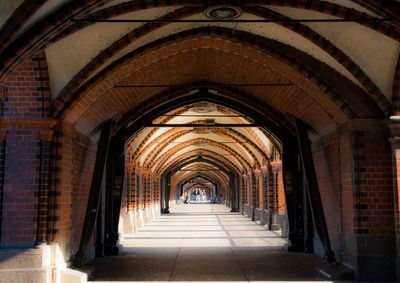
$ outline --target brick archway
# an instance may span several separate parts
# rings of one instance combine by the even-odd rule
[[[68,98],[59,98],[54,109],[61,109],[69,105],[75,107],[71,112],[67,107],[63,115],[70,122],[80,127],[81,122],[84,132],[89,123],[78,120],[82,119],[94,121],[99,118],[94,113],[102,113],[101,118],[113,115],[104,113],[104,104],[114,106],[114,111],[118,111],[118,104],[124,103],[124,109],[128,107],[133,108],[132,100],[134,97],[136,105],[143,101],[137,100],[145,93],[141,90],[113,88],[114,85],[129,84],[145,84],[142,74],[152,73],[152,80],[165,83],[182,83],[182,81],[170,81],[174,78],[185,78],[178,73],[184,70],[186,74],[190,73],[196,77],[195,81],[208,80],[227,83],[233,78],[214,78],[209,75],[205,77],[197,69],[188,70],[189,66],[194,68],[203,64],[212,64],[212,58],[218,56],[220,62],[238,62],[239,66],[252,66],[251,69],[260,69],[260,81],[265,81],[265,76],[271,76],[269,81],[278,82],[288,82],[287,78],[296,85],[295,89],[267,88],[268,93],[277,93],[287,92],[295,95],[303,100],[303,104],[308,104],[316,109],[311,111],[322,118],[334,120],[334,123],[343,123],[347,118],[366,117],[381,117],[382,113],[376,107],[360,90],[342,83],[334,86],[327,85],[327,81],[335,82],[334,71],[330,72],[330,80],[317,77],[316,71],[322,66],[317,62],[307,63],[307,67],[300,60],[307,57],[303,54],[298,54],[297,58],[287,58],[287,54],[291,54],[295,51],[289,47],[266,40],[257,42],[257,37],[253,37],[253,43],[254,50],[264,49],[265,54],[261,53],[251,53],[245,54],[255,57],[246,59],[240,56],[240,52],[245,52],[240,43],[245,36],[252,36],[245,33],[236,33],[237,40],[230,39],[225,29],[212,29],[198,30],[193,38],[193,32],[169,37],[170,45],[164,40],[141,49],[116,63],[100,74],[77,93],[75,95],[79,102],[68,102]],[[146,89],[146,96],[156,103],[163,89]],[[154,50],[158,46],[160,52],[167,52],[165,58],[153,57],[154,52],[146,53],[145,50]],[[202,40],[206,46],[211,43],[216,48],[197,48],[189,47],[188,43],[202,44]],[[176,74],[166,77],[161,75],[167,72],[166,66],[173,66]],[[204,63],[200,61],[190,65],[183,63],[188,60],[192,62],[192,58],[208,58]],[[246,78],[249,68],[240,71],[236,68],[234,76],[241,76]],[[251,92],[254,98],[262,100],[260,90],[255,88]],[[221,74],[226,72],[227,65],[220,65]],[[269,104],[276,109],[280,107],[268,99]],[[129,75],[133,70],[136,80],[129,79]],[[317,128],[309,117],[305,121]],[[340,79],[342,82],[348,80],[338,75],[335,79]],[[173,43],[179,38],[183,44],[177,44]],[[340,90],[340,94],[335,88],[347,86]],[[320,70],[318,75],[328,74]],[[193,82],[193,78],[187,78],[188,82]],[[267,67],[271,65],[277,66],[274,68]],[[302,116],[298,113],[292,113],[298,116]],[[248,92],[247,88],[241,91]],[[314,71],[310,71],[311,65]],[[104,81],[103,76],[108,77]],[[355,92],[359,95],[355,98]],[[352,101],[358,101],[354,105]],[[96,124],[101,123],[100,119]],[[323,121],[319,117],[318,121]]]
[[[303,232],[326,221],[323,245],[330,261],[334,252],[339,260],[352,267],[358,279],[394,279],[395,259],[400,253],[399,206],[392,205],[399,200],[398,177],[399,142],[399,60],[381,63],[385,74],[394,75],[393,94],[385,88],[391,85],[390,76],[374,76],[382,69],[364,65],[369,53],[381,46],[388,46],[388,61],[397,54],[400,30],[397,19],[398,4],[390,0],[384,8],[376,1],[343,1],[348,7],[322,1],[248,1],[246,16],[287,20],[293,15],[331,16],[335,19],[360,18],[361,22],[349,24],[351,32],[367,29],[373,39],[384,37],[385,44],[372,44],[375,49],[343,48],[356,40],[339,39],[331,34],[337,27],[326,33],[312,24],[283,22],[276,24],[276,28],[296,37],[293,41],[285,41],[285,36],[271,36],[268,29],[255,30],[243,25],[238,29],[222,24],[165,29],[166,23],[141,24],[119,33],[96,50],[70,69],[64,81],[54,89],[54,76],[60,78],[56,58],[50,55],[49,44],[58,44],[99,25],[90,23],[77,23],[74,19],[92,16],[110,18],[132,14],[146,17],[148,10],[162,6],[165,13],[152,16],[177,19],[202,17],[203,1],[117,1],[117,6],[110,0],[68,2],[60,7],[52,6],[56,1],[21,1],[21,5],[0,29],[0,125],[0,234],[0,247],[29,249],[43,242],[43,255],[51,248],[51,260],[46,262],[46,267],[58,269],[52,265],[61,254],[68,262],[85,254],[85,244],[93,245],[109,254],[116,254],[119,232],[125,229],[130,233],[161,211],[162,203],[174,201],[164,191],[187,179],[198,176],[214,181],[223,193],[224,204],[256,220],[280,213],[287,215],[292,250],[302,251],[314,239]],[[212,121],[205,114],[199,119],[183,117],[193,115],[194,104],[214,104],[212,114],[221,116]],[[305,205],[307,199],[319,203],[308,194],[320,190],[321,203],[316,214],[318,221],[312,221]],[[187,130],[188,121],[195,126],[213,125],[207,131]],[[234,86],[238,83],[271,83],[271,86]],[[92,217],[100,209],[104,212],[105,222]],[[182,171],[167,177],[170,172],[183,164]],[[103,234],[92,241],[92,232]],[[175,125],[176,129],[165,130],[167,124]],[[105,190],[104,203],[100,200],[101,190]],[[199,156],[217,166],[197,160]],[[332,249],[326,248],[327,238],[331,241]],[[134,87],[141,84],[152,84],[152,87]],[[238,127],[224,128],[224,122]],[[225,168],[229,174],[219,172],[220,167]],[[317,49],[305,52],[311,46]]]

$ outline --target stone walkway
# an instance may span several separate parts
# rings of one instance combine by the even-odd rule
[[[112,282],[131,281],[246,281],[314,281],[325,280],[314,268],[324,266],[321,258],[314,255],[298,253],[289,253],[281,248],[286,243],[277,232],[271,232],[259,225],[236,213],[230,213],[226,207],[221,205],[199,204],[173,206],[170,214],[161,216],[133,235],[126,235],[122,242],[123,252],[118,256],[95,259],[90,265],[95,268],[95,282],[106,281]]]

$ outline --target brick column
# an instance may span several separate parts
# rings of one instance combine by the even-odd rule
[[[157,203],[157,204],[161,204],[159,203],[161,198],[160,193],[161,195],[161,189],[160,185],[161,185],[160,177],[158,176],[157,175],[156,184],[156,199],[155,199]]]
[[[352,264],[357,280],[393,280],[395,275],[395,237],[393,197],[392,153],[389,138],[389,130],[381,120],[353,120],[339,129],[340,139],[341,162],[342,204],[343,231],[342,236],[342,260]]]
[[[124,199],[125,197],[126,207],[127,211],[132,211],[133,209],[133,203],[132,198],[133,198],[132,194],[134,182],[133,177],[134,179],[134,173],[133,175],[134,170],[134,166],[130,163],[125,163],[126,173],[125,180],[126,178],[126,183],[125,188],[126,186],[126,192],[123,197]]]
[[[142,181],[143,199],[143,208],[147,209],[150,205],[150,187],[149,172],[145,171],[143,171],[141,175]]]
[[[268,171],[269,165],[266,166],[261,169],[262,181],[262,191],[263,195],[262,204],[261,204],[263,209],[266,210],[267,210],[268,206]]]
[[[143,178],[142,169],[141,167],[136,167],[136,185],[137,203],[138,204],[137,206],[138,210],[143,209],[144,209],[145,201],[144,182]]]
[[[275,212],[275,188],[276,184],[275,179],[276,173],[271,164],[268,168],[268,186],[267,201],[268,219],[268,229],[272,231],[273,220],[273,216]]]
[[[262,201],[263,195],[262,188],[260,191],[260,184],[262,187],[262,179],[261,170],[254,170],[254,177],[255,185],[254,183],[255,191],[255,208],[262,208]]]
[[[3,166],[0,171],[4,173],[2,177],[2,190],[0,194],[2,197],[2,214],[1,241],[3,247],[31,247],[36,243],[47,240],[47,223],[46,216],[41,218],[42,215],[47,215],[48,207],[48,203],[39,197],[39,191],[48,190],[49,174],[50,147],[47,143],[48,139],[48,134],[52,135],[51,129],[56,125],[56,121],[49,119],[27,119],[1,118],[0,123],[4,137],[5,130],[7,130],[7,147],[3,139],[1,150],[2,155],[1,162]],[[41,167],[40,161],[42,156],[44,162]],[[39,205],[38,199],[40,199],[40,203],[44,205]],[[40,221],[39,219],[43,220],[39,226]],[[43,156],[41,149],[43,147]],[[37,239],[40,234],[40,240]]]
[[[257,186],[256,188],[257,183],[256,176],[254,172],[251,172],[249,176],[250,182],[250,205],[253,210],[253,212],[256,207],[256,196]]]
[[[243,209],[243,207],[246,202],[246,183],[243,176],[241,175],[239,175],[238,179],[240,179],[240,200],[241,206]]]
[[[267,209],[270,214],[272,214],[274,211],[274,197],[275,179],[275,173],[273,170],[272,166],[269,166],[268,171],[268,185],[267,204]]]
[[[244,202],[245,204],[249,205],[250,202],[249,198],[250,200],[249,189],[249,179],[247,175],[243,175],[243,180],[244,196]]]

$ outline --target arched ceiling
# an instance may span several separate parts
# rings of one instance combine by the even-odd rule
[[[164,0],[98,0],[90,1],[56,0],[1,0],[0,5],[0,80],[3,84],[24,59],[44,50],[46,55],[52,96],[52,116],[66,120],[82,133],[92,135],[101,123],[110,118],[117,119],[118,130],[126,127],[153,109],[174,99],[181,100],[206,93],[197,85],[207,84],[206,92],[218,98],[242,103],[267,119],[269,124],[293,133],[292,116],[299,118],[310,126],[316,135],[324,135],[351,119],[383,119],[400,112],[392,107],[392,102],[400,101],[400,79],[395,77],[396,72],[400,74],[399,54],[400,50],[400,2],[395,0],[385,2],[354,0],[299,1],[279,0],[247,0],[240,19],[249,22],[204,22],[207,18],[203,12],[208,1]],[[204,157],[208,163],[196,161],[187,168],[205,167],[204,173],[223,182],[227,177],[209,162],[228,168],[232,172],[242,172],[261,167],[269,160],[274,149],[280,151],[280,141],[270,132],[258,127],[239,128],[210,127],[208,132],[197,133],[190,127],[163,128],[145,127],[128,143],[131,162],[159,173],[167,171],[178,166],[188,158]],[[151,122],[162,124],[202,124],[207,117],[195,116],[189,103],[155,119]],[[217,103],[209,114],[216,124],[249,124],[255,122],[238,111]],[[270,86],[233,86],[233,84],[261,84],[286,84]],[[123,20],[164,20],[164,22],[127,22]],[[191,171],[180,171],[174,175],[185,179]],[[129,85],[160,85],[164,87],[125,87]],[[120,22],[99,22],[94,20],[120,20]],[[196,20],[201,22],[172,22],[180,20]],[[268,20],[273,22],[255,22],[250,20]],[[177,84],[186,85],[180,88],[170,87]],[[360,18],[364,21],[347,21]],[[221,0],[214,3],[231,2]]]
[[[139,4],[135,1],[115,1],[107,0],[76,3],[60,0],[24,1],[4,0],[1,4],[0,22],[5,43],[9,45],[22,45],[27,33],[38,30],[38,25],[46,25],[45,38],[41,37],[40,48],[45,48],[48,59],[53,98],[56,98],[84,67],[92,63],[94,58],[103,57],[102,52],[115,46],[116,42],[124,40],[126,44],[119,43],[119,48],[113,48],[112,56],[101,62],[96,59],[96,67],[85,80],[94,75],[118,59],[138,48],[165,36],[203,26],[224,26],[231,29],[245,31],[281,42],[297,48],[331,67],[362,88],[364,81],[359,81],[349,69],[329,52],[329,44],[337,48],[336,52],[342,52],[369,77],[382,95],[391,100],[393,79],[399,52],[398,28],[384,21],[374,25],[369,22],[354,23],[350,22],[341,23],[311,22],[291,24],[279,23],[182,23],[157,24],[155,28],[153,23],[77,23],[72,20],[94,17],[98,19],[158,19],[168,14],[172,19],[208,19],[202,14],[204,1],[143,1]],[[295,1],[247,1],[244,13],[240,19],[284,18],[297,19],[337,19],[350,16],[356,18],[360,15],[379,18],[386,14],[383,6],[379,14],[367,4],[360,5],[359,1],[321,1],[290,3]],[[62,24],[57,26],[49,20],[60,15],[64,16]],[[319,46],[318,41],[310,38],[314,33],[324,39],[324,46]],[[136,34],[134,40],[125,41],[129,33]],[[394,29],[390,33],[381,31],[389,28]],[[12,24],[10,16],[18,17]],[[27,52],[27,46],[20,46]],[[396,0],[392,5],[399,5]],[[307,28],[307,36],[303,33]]]

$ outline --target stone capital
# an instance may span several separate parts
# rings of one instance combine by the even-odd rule
[[[57,120],[53,119],[25,119],[5,118],[1,118],[0,120],[0,124],[1,128],[6,129],[51,129],[57,124]]]

